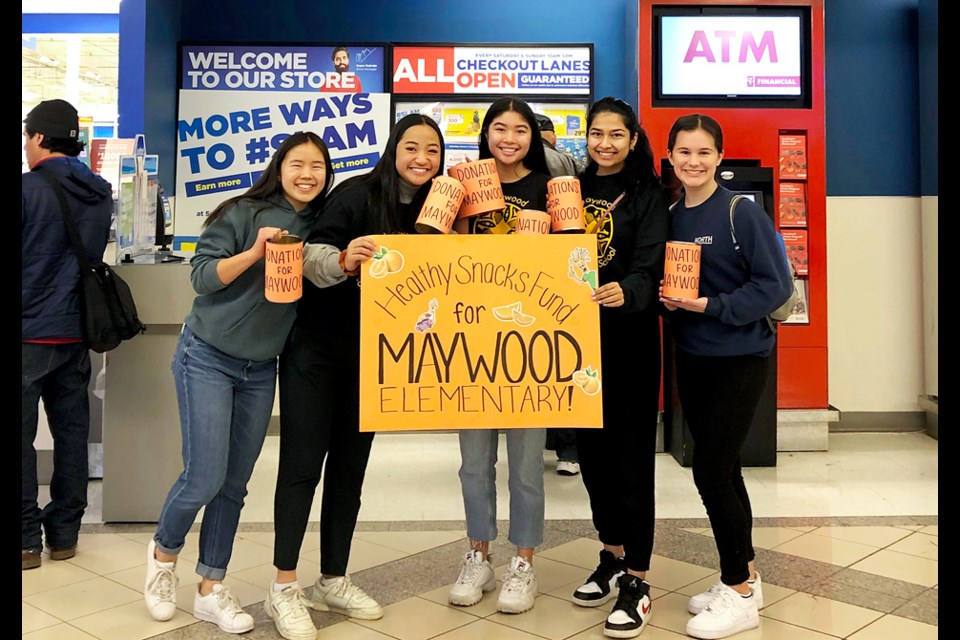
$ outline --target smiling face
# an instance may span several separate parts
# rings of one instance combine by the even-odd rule
[[[629,152],[637,142],[637,133],[631,135],[620,114],[607,111],[598,113],[592,119],[587,136],[587,142],[588,152],[591,158],[598,166],[597,175],[609,175],[617,173],[623,169]]]
[[[346,50],[338,50],[333,57],[333,64],[336,71],[342,73],[349,70],[349,56]]]
[[[441,148],[441,142],[435,130],[428,125],[420,124],[408,128],[403,134],[397,145],[396,154],[396,170],[401,179],[408,184],[418,187],[426,183],[436,175],[439,168]]]
[[[722,158],[722,153],[719,153],[713,136],[702,128],[691,131],[681,131],[677,133],[675,144],[669,154],[669,160],[678,178],[686,191],[692,193],[699,190],[712,188],[715,183],[716,170]]]
[[[493,158],[497,161],[498,169],[519,165],[526,156],[530,148],[532,137],[530,125],[525,118],[515,111],[505,111],[495,118],[489,125],[487,134],[488,140],[488,146]]]
[[[280,171],[281,185],[286,198],[298,213],[302,210],[322,192],[327,178],[327,168],[324,156],[321,150],[310,141],[291,148],[281,163]]]

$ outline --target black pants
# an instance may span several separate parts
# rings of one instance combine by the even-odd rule
[[[676,354],[676,366],[678,393],[694,443],[693,464],[694,480],[710,520],[720,558],[721,580],[726,585],[740,584],[749,578],[748,563],[754,559],[752,540],[752,512],[749,498],[742,476],[740,455],[768,376],[769,358],[753,356],[709,357],[692,355],[678,350]]]
[[[374,434],[359,432],[359,375],[356,367],[344,367],[341,358],[331,358],[329,352],[330,336],[319,336],[295,327],[279,360],[280,430],[280,457],[274,509],[275,529],[274,565],[280,570],[295,570],[314,495],[326,460],[320,520],[320,564],[323,575],[341,576],[346,574],[352,538],[361,504],[361,491]]]
[[[611,330],[602,331],[603,389],[603,429],[578,429],[576,437],[582,478],[589,495],[593,520],[601,542],[607,545],[624,547],[624,562],[629,569],[641,572],[649,570],[654,540],[655,518],[655,469],[656,439],[660,384],[660,335],[656,317],[644,325],[637,322],[629,327],[629,333],[619,334]]]
[[[547,431],[547,440],[545,448],[556,452],[559,461],[579,462],[576,437],[577,433],[577,429],[571,428],[549,428]]]

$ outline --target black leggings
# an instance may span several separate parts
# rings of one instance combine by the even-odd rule
[[[655,318],[648,330],[634,329],[630,339],[643,346],[629,347],[624,340],[607,340],[608,349],[603,351],[603,429],[578,429],[576,438],[582,477],[589,496],[594,525],[603,544],[624,547],[624,561],[628,569],[640,572],[649,570],[654,541],[655,519],[655,469],[657,422],[660,388],[659,329]]]
[[[710,520],[720,558],[721,582],[731,586],[745,582],[749,577],[748,563],[754,559],[752,540],[752,510],[742,475],[740,454],[748,433],[768,375],[769,357],[745,356],[713,357],[693,355],[676,350],[676,368],[678,392],[687,423],[694,441],[693,468],[694,480]]]
[[[279,362],[280,428],[280,456],[274,508],[275,530],[274,563],[277,569],[287,571],[296,569],[313,499],[326,461],[320,520],[320,564],[323,575],[345,576],[354,531],[361,502],[361,492],[374,433],[359,433],[359,377],[356,368],[345,367],[319,347],[329,344],[330,337],[319,337],[295,327]]]

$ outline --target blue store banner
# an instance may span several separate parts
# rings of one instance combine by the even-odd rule
[[[239,45],[184,45],[181,49],[181,67],[180,88],[195,90],[274,91],[300,91],[384,93],[384,48],[363,46],[261,46]]]
[[[384,150],[390,127],[390,95],[383,92],[383,49],[379,47],[329,47],[191,45],[182,47],[182,85],[179,95],[175,237],[173,246],[178,250],[191,252],[207,215],[222,201],[242,193],[257,180],[275,151],[290,134],[300,131],[313,131],[325,141],[331,156],[337,182],[371,170]]]

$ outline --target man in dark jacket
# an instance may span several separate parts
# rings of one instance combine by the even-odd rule
[[[75,556],[80,524],[87,503],[89,414],[88,388],[91,372],[89,352],[83,338],[78,261],[66,231],[62,211],[55,191],[39,172],[51,174],[62,187],[89,261],[100,262],[106,247],[113,208],[111,185],[77,159],[85,144],[78,139],[79,127],[77,109],[64,100],[47,100],[36,106],[24,120],[24,150],[31,171],[22,175],[21,259],[22,283],[22,571],[40,566],[44,536],[52,560],[63,560]],[[50,487],[51,502],[41,510],[38,505],[37,459],[33,444],[37,434],[39,403],[42,398],[54,444],[54,467]]]
[[[543,144],[548,167],[551,177],[566,176],[576,176],[578,172],[573,157],[555,147],[557,139],[554,124],[550,118],[543,114],[536,114]]]

